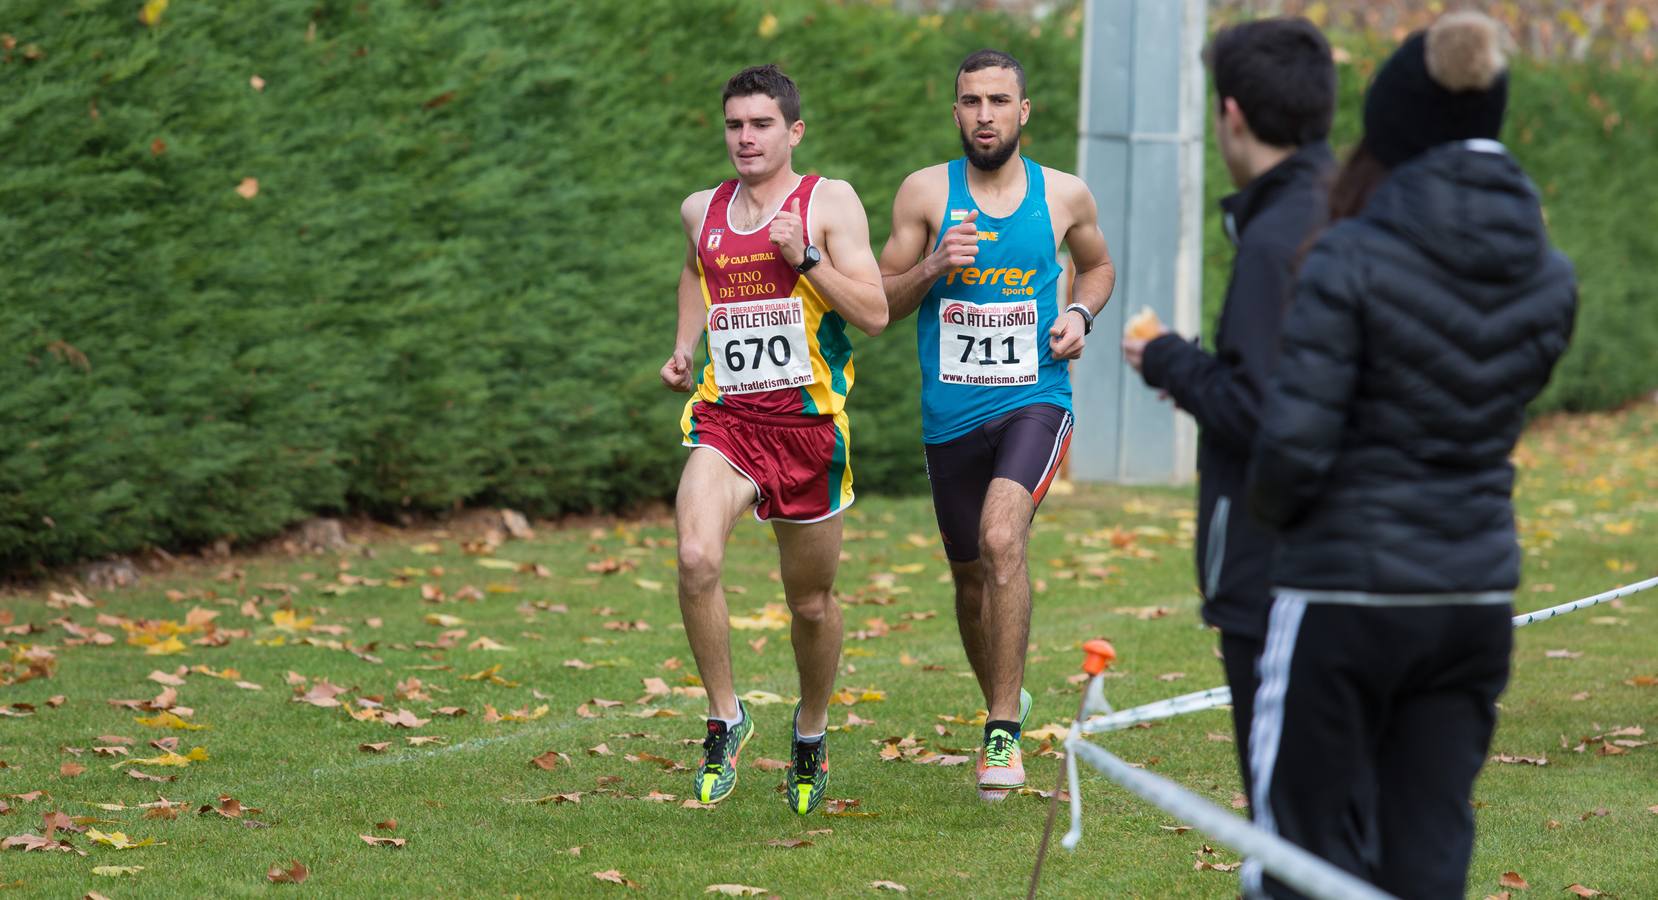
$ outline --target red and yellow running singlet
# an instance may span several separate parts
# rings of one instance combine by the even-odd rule
[[[780,415],[827,416],[841,414],[854,379],[851,344],[845,333],[846,321],[821,296],[807,278],[797,273],[768,238],[770,218],[748,233],[734,229],[728,217],[730,205],[740,189],[737,179],[722,182],[711,198],[695,247],[707,317],[704,347],[709,364],[697,375],[697,386],[684,415],[689,416],[696,401],[719,404],[735,411]],[[811,199],[821,176],[807,174],[778,208],[787,210],[798,197],[801,217],[809,235]]]

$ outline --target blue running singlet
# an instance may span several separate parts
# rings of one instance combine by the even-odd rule
[[[966,159],[948,163],[949,199],[934,250],[942,240],[944,230],[964,220],[970,211],[978,210],[979,241],[973,265],[951,270],[933,283],[918,310],[917,336],[922,383],[923,441],[930,444],[951,440],[1000,415],[1041,401],[1071,410],[1071,393],[1067,361],[1052,358],[1048,333],[1059,313],[1056,295],[1060,273],[1041,165],[1022,157],[1027,177],[1026,197],[1012,215],[998,218],[986,215],[973,201],[966,179]]]

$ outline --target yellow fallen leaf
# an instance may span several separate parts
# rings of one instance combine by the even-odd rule
[[[1604,523],[1603,528],[1606,533],[1623,536],[1631,535],[1634,530],[1635,522],[1632,520],[1623,520],[1615,522]]]
[[[787,699],[775,693],[756,689],[741,695],[741,699],[753,705],[768,705],[789,702]]]
[[[87,838],[93,842],[110,846],[115,849],[128,849],[157,844],[153,838],[147,838],[137,842],[131,841],[123,832],[115,832],[111,834],[106,834],[95,828],[89,827],[85,833]]]
[[[233,668],[227,668],[220,671],[216,671],[205,665],[196,665],[191,667],[190,672],[224,680],[237,680],[241,678],[241,673],[237,670]]]
[[[145,866],[97,866],[92,869],[93,874],[101,876],[112,877],[135,874],[144,870]]]
[[[310,630],[315,622],[314,617],[299,618],[293,610],[276,610],[271,615],[271,624],[279,630],[288,633],[297,633]]]
[[[170,0],[146,0],[139,13],[139,19],[142,24],[152,27],[159,23],[162,15],[168,7]]]
[[[447,614],[433,613],[425,616],[423,620],[426,624],[444,628],[452,628],[463,624],[464,620],[459,617]]]
[[[120,761],[109,767],[112,769],[138,765],[180,767],[186,767],[192,762],[206,761],[210,758],[204,747],[194,747],[188,754],[181,755],[173,751],[167,751],[161,756],[149,758],[138,758]]]
[[[145,651],[147,655],[171,655],[184,652],[189,648],[176,636],[169,636],[166,640],[150,644]]]
[[[137,723],[150,727],[168,728],[175,730],[202,730],[209,729],[209,725],[189,723],[170,711],[166,711],[149,718],[135,717]]]
[[[773,14],[768,12],[762,16],[757,27],[757,34],[760,38],[769,39],[775,36],[779,29],[779,23],[777,17]]]
[[[921,563],[908,563],[910,564],[895,565],[891,567],[891,571],[898,574],[916,574],[922,572],[925,568],[925,564]]]
[[[478,672],[461,676],[461,680],[470,681],[487,681],[498,686],[511,687],[517,687],[520,683],[503,678],[498,674],[503,664],[498,663]]]
[[[779,603],[770,603],[754,615],[748,616],[729,615],[728,619],[730,627],[737,630],[779,630],[788,626],[790,621],[786,605]]]
[[[507,571],[516,571],[518,567],[517,563],[507,560],[492,558],[481,558],[476,561],[479,566],[489,569]]]

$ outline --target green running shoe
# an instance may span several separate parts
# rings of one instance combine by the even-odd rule
[[[807,815],[818,807],[826,795],[829,778],[829,768],[826,761],[827,733],[820,739],[809,744],[791,739],[791,763],[786,776],[786,799],[791,809],[799,815]],[[797,703],[796,716],[799,708]]]
[[[718,803],[731,793],[736,784],[740,754],[753,732],[752,718],[746,705],[739,699],[740,721],[737,725],[728,727],[726,723],[715,718],[707,721],[707,736],[703,744],[704,758],[695,775],[695,788],[697,800],[706,804]]]
[[[1020,694],[1019,721],[1021,732],[1023,732],[1025,726],[1033,705],[1033,699],[1031,694],[1026,690],[1021,687]]]

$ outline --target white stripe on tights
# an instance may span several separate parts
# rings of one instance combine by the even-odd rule
[[[1276,597],[1270,615],[1264,649],[1260,661],[1260,685],[1257,691],[1251,733],[1250,764],[1253,780],[1252,809],[1256,825],[1271,835],[1277,833],[1270,800],[1273,774],[1283,730],[1285,701],[1292,662],[1300,626],[1306,606],[1306,599],[1299,594],[1280,592]],[[1263,872],[1255,860],[1247,860],[1240,875],[1241,885],[1248,897],[1264,897]]]

